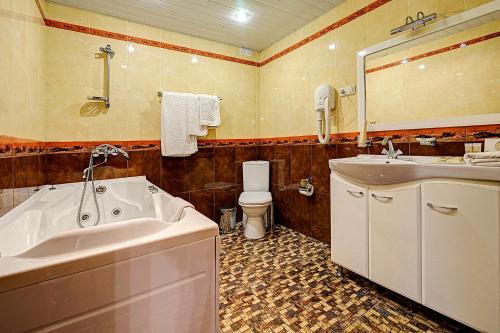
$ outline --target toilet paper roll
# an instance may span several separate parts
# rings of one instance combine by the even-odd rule
[[[312,196],[314,192],[314,186],[312,184],[308,184],[307,183],[306,188],[299,188],[299,193],[306,196]]]

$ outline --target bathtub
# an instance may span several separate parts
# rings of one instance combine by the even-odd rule
[[[156,187],[143,176],[94,182],[101,191],[97,195],[101,213],[99,224],[93,227],[98,218],[90,189],[84,201],[82,212],[85,216],[85,228],[81,228],[76,219],[83,183],[46,186],[0,219],[0,332],[218,332],[218,273],[220,241],[216,224],[192,208],[186,208],[178,221],[170,222],[163,210],[172,196]]]

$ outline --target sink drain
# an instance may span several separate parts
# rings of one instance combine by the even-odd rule
[[[122,211],[120,208],[114,208],[111,213],[112,213],[112,215],[116,217],[121,215]]]

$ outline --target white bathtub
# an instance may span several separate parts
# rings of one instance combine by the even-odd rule
[[[219,242],[217,225],[192,208],[186,208],[178,222],[165,222],[169,218],[163,215],[164,208],[171,196],[147,181],[144,176],[94,182],[96,186],[104,185],[107,191],[97,196],[101,212],[101,219],[98,225],[81,228],[76,219],[83,183],[56,185],[54,190],[47,186],[0,219],[0,332],[23,332],[27,331],[66,332],[218,332],[218,260]],[[90,213],[89,225],[94,224],[97,215],[89,189],[81,213]]]

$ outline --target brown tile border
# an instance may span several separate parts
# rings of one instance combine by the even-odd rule
[[[434,50],[425,53],[410,57],[404,59],[408,61],[402,64],[403,59],[383,65],[376,67],[368,69],[364,72],[367,74],[390,68],[401,65],[421,59],[433,56],[461,48],[461,45],[465,44],[467,46],[483,42],[500,36],[500,31],[498,31],[493,33],[465,41]]]
[[[105,141],[43,142],[0,136],[0,156],[23,155],[23,154],[42,153],[86,152],[103,143],[108,143],[132,151],[141,150],[160,149],[161,145],[160,140]],[[438,142],[481,141],[490,137],[500,137],[500,124],[454,127],[412,129],[369,132],[367,134],[368,139],[375,143],[381,141],[386,137],[390,137],[395,142],[417,142],[416,138],[427,137],[435,137]],[[199,148],[236,147],[296,144],[318,144],[319,142],[316,135],[304,135],[300,136],[294,136],[263,138],[231,139],[199,139]],[[331,144],[356,144],[358,132],[341,133],[331,134]]]

